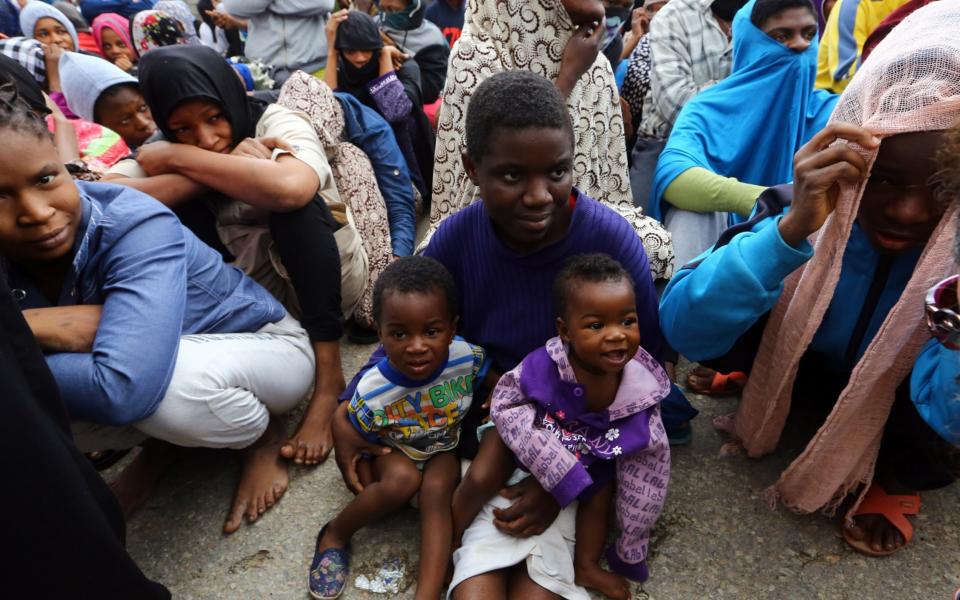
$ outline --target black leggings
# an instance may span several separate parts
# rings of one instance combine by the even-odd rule
[[[269,214],[269,228],[282,262],[288,273],[301,309],[301,322],[312,342],[339,340],[343,332],[343,317],[341,307],[341,268],[338,248],[334,234],[342,226],[335,221],[329,208],[318,194],[305,207],[289,212],[274,212]],[[206,203],[198,199],[185,204],[176,211],[182,222],[200,239],[219,252],[228,263],[234,259],[217,234],[215,216]]]
[[[277,247],[281,260],[289,275],[301,309],[301,323],[308,333],[311,341],[337,341],[343,334],[343,315],[341,307],[341,267],[339,253],[334,233],[342,227],[335,220],[324,200],[318,195],[302,208],[288,212],[275,212],[270,214],[269,225],[271,235]]]

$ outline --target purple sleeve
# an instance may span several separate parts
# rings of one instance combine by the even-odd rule
[[[50,97],[60,109],[66,118],[73,120],[79,119],[79,117],[71,111],[62,92],[51,92],[49,95]]]
[[[502,376],[493,393],[490,414],[500,436],[519,461],[538,481],[544,489],[550,492],[561,506],[565,506],[577,498],[580,493],[592,484],[592,480],[586,469],[561,443],[557,438],[534,425],[537,409],[523,397],[519,384],[521,366]]]
[[[387,121],[392,124],[400,122],[410,115],[413,105],[395,72],[390,72],[371,81],[368,85],[369,91],[380,112]]]

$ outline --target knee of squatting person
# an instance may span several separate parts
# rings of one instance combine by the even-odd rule
[[[0,137],[19,152],[1,159],[0,255],[5,259],[6,274],[31,329],[43,349],[73,421],[97,424],[101,435],[104,427],[123,428],[128,446],[152,435],[178,445],[244,448],[244,468],[231,515],[238,521],[244,511],[252,521],[287,488],[286,468],[267,455],[277,450],[282,427],[273,417],[291,409],[310,389],[313,355],[305,333],[267,292],[236,269],[224,265],[218,256],[186,230],[168,209],[133,190],[107,184],[74,183],[60,161],[44,122],[7,86],[0,104]],[[136,462],[130,466],[140,489],[120,500],[142,501],[159,474]],[[283,383],[271,383],[271,376],[282,369]],[[79,443],[92,440],[79,425]],[[113,441],[96,449],[121,446]]]
[[[145,192],[178,211],[199,205],[206,210],[205,199],[213,196],[216,239],[207,243],[223,242],[239,267],[282,300],[291,312],[298,315],[311,340],[316,358],[314,394],[296,432],[281,448],[282,455],[297,464],[315,465],[325,460],[332,447],[331,417],[343,385],[339,340],[343,332],[343,318],[352,312],[367,285],[368,259],[347,206],[341,201],[326,154],[307,117],[277,104],[268,105],[248,96],[232,68],[214,51],[206,47],[178,45],[153,49],[140,60],[140,86],[151,112],[166,140],[140,146],[135,160],[120,161],[104,178]]]

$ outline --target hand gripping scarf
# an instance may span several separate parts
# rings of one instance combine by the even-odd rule
[[[467,3],[463,32],[451,52],[447,82],[439,115],[433,179],[433,194],[430,223],[435,228],[441,220],[475,201],[479,190],[469,181],[461,162],[461,155],[465,148],[465,118],[471,93],[487,78],[502,71],[528,70],[555,81],[559,73],[564,47],[576,29],[560,0],[480,0]],[[672,272],[673,252],[669,234],[656,222],[634,208],[627,168],[627,156],[619,98],[610,64],[601,53],[577,83],[566,101],[572,117],[575,138],[574,183],[583,192],[621,213],[642,237],[654,277],[668,277]]]
[[[953,201],[930,238],[907,285],[855,368],[829,416],[804,450],[765,493],[771,502],[779,500],[796,513],[834,512],[847,495],[862,487],[860,497],[847,514],[848,522],[871,481],[883,431],[895,398],[895,390],[911,369],[928,336],[923,318],[925,289],[954,271],[953,253],[958,204]],[[880,139],[902,133],[950,129],[960,118],[960,2],[937,2],[915,12],[878,45],[842,95],[831,120],[859,124]],[[801,356],[805,353],[831,301],[840,274],[844,252],[866,182],[857,184],[841,186],[837,207],[816,236],[814,257],[786,280],[783,293],[771,313],[743,398],[735,415],[716,419],[715,426],[732,434],[736,441],[724,448],[726,454],[740,445],[754,458],[774,451],[790,409],[792,390]],[[856,147],[871,169],[877,153]]]

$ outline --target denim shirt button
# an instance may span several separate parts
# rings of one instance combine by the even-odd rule
[[[579,397],[583,396],[583,388],[581,387],[574,387],[573,392],[574,396]]]

